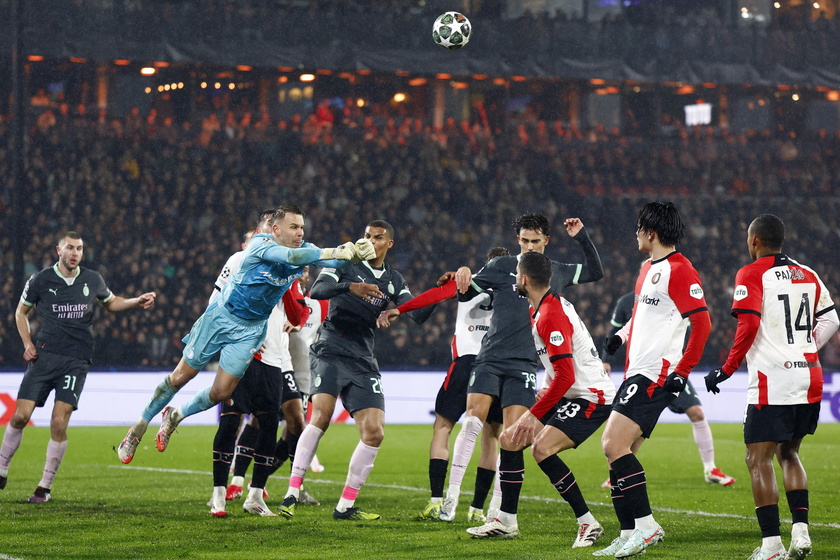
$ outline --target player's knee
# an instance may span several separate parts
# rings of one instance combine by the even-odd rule
[[[384,439],[384,427],[380,425],[381,426],[365,426],[360,435],[361,441],[366,445],[373,447],[379,447]]]
[[[241,420],[240,416],[237,414],[223,414],[220,418],[217,432],[225,435],[230,433],[237,434]]]

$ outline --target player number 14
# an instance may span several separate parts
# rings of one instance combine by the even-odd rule
[[[805,331],[807,343],[811,342],[812,323],[811,316],[811,307],[809,301],[809,293],[802,293],[800,301],[800,305],[796,316],[795,323],[792,319],[790,300],[788,294],[781,294],[777,297],[782,303],[784,308],[786,335],[787,333],[787,341],[790,345],[795,343],[793,330],[801,331]]]

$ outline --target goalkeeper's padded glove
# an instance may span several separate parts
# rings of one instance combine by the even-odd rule
[[[355,257],[356,253],[354,242],[347,242],[335,248],[331,248],[321,249],[320,260],[339,260],[350,261]]]
[[[351,261],[355,263],[372,260],[376,257],[376,252],[372,242],[368,239],[361,238],[355,244],[355,257]]]
[[[663,384],[663,389],[670,392],[675,393],[681,393],[685,387],[687,379],[675,372],[670,373]]]
[[[708,392],[715,394],[719,394],[720,390],[718,384],[730,378],[720,367],[716,369],[711,371],[705,376],[705,384]]]
[[[604,348],[608,355],[614,355],[615,353],[622,344],[622,338],[616,334],[612,336],[605,339],[605,344]]]

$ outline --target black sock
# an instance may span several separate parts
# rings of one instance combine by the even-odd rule
[[[518,503],[521,490],[524,479],[524,456],[522,451],[509,451],[502,449],[500,452],[500,464],[499,469],[500,483],[502,494],[502,500],[500,510],[506,513],[516,514],[518,510]]]
[[[635,520],[630,502],[626,498],[617,484],[617,478],[614,471],[610,469],[610,482],[611,484],[610,491],[612,502],[621,530],[633,530],[635,527]]]
[[[538,465],[548,477],[550,482],[560,494],[570,505],[576,517],[580,517],[590,511],[586,504],[574,475],[567,465],[560,459],[558,455],[552,455],[541,461]]]
[[[474,496],[471,506],[477,509],[483,510],[486,499],[493,485],[494,479],[496,474],[495,470],[486,469],[479,467],[477,467]]]
[[[762,506],[755,509],[756,514],[763,538],[769,537],[780,536],[780,521],[778,505],[773,503],[772,505]]]
[[[429,460],[429,477],[431,493],[431,498],[442,498],[443,496],[445,481],[448,468],[448,460],[442,459],[433,459],[435,458]]]
[[[254,448],[258,434],[258,430],[249,424],[246,424],[239,437],[236,448],[236,457],[234,463],[234,476],[239,476],[244,477],[249,466],[253,458]]]
[[[213,452],[213,476],[214,486],[227,486],[228,476],[233,458],[236,441],[236,435],[239,427],[240,417],[235,414],[224,414],[220,419],[218,428],[214,439]]]
[[[634,454],[630,453],[612,462],[610,466],[615,473],[617,483],[628,504],[632,509],[635,520],[652,514],[647,493],[645,472],[642,466]]]
[[[792,517],[792,523],[808,523],[809,499],[808,489],[799,489],[786,492],[788,504]]]
[[[259,413],[257,416],[260,428],[259,428],[257,440],[254,449],[254,466],[251,486],[257,488],[265,488],[266,483],[274,465],[274,450],[276,443],[278,424],[278,412]]]

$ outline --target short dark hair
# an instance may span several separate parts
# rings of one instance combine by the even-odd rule
[[[759,238],[768,249],[780,250],[785,240],[785,226],[782,220],[778,216],[767,213],[759,215],[750,226],[752,234]]]
[[[517,236],[524,229],[533,230],[541,233],[547,236],[550,236],[550,225],[546,216],[539,212],[527,213],[516,218],[513,223]]]
[[[510,254],[507,248],[499,246],[501,247],[495,247],[488,252],[486,258],[487,261],[491,260],[494,258],[501,256],[509,256]]]
[[[381,220],[374,220],[369,222],[366,227],[372,227],[385,229],[386,233],[390,239],[394,240],[394,228],[387,221]]]
[[[670,202],[651,202],[644,205],[639,212],[639,216],[637,222],[637,229],[648,232],[653,232],[657,234],[661,243],[666,246],[674,246],[683,238],[685,228],[682,222],[679,212],[674,204]]]
[[[257,219],[256,227],[259,228],[263,221],[269,218],[273,219],[274,215],[275,215],[276,209],[268,209],[261,211]]]
[[[283,219],[287,213],[299,215],[304,216],[303,211],[297,206],[292,204],[286,203],[281,203],[273,212],[273,217],[270,223],[273,224]]]
[[[527,276],[533,284],[539,287],[546,287],[550,285],[552,274],[552,268],[550,259],[541,253],[533,251],[522,253],[519,260],[519,268],[522,275]]]
[[[59,239],[57,245],[61,245],[63,240],[68,239],[76,239],[81,240],[82,236],[78,232],[70,230],[64,233]]]

